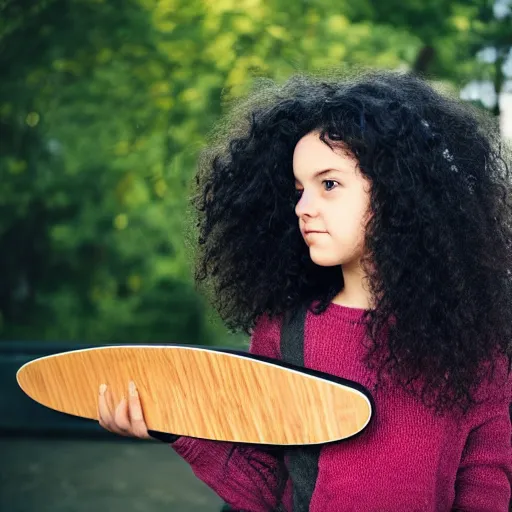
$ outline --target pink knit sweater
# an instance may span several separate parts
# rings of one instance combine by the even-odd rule
[[[480,396],[485,400],[464,417],[453,415],[437,416],[407,393],[388,387],[374,391],[374,375],[365,368],[361,361],[365,350],[361,343],[365,328],[360,321],[363,310],[332,304],[322,315],[307,314],[305,328],[305,366],[361,383],[370,390],[375,400],[375,416],[369,427],[358,437],[323,447],[320,455],[318,477],[310,508],[311,512],[443,512],[453,510],[481,512],[504,512],[509,510],[512,469],[511,428],[509,409],[511,398],[511,380],[504,380],[504,366],[494,381],[481,387]],[[249,464],[246,457],[236,451],[226,466],[226,458],[232,444],[181,437],[172,446],[191,466],[195,474],[234,508],[257,512],[265,511],[257,497],[259,492],[269,495],[253,463]],[[252,353],[279,358],[280,323],[262,318],[253,332],[250,349]],[[291,482],[287,483],[284,500],[287,511],[291,511]],[[273,463],[271,456],[262,453],[260,457],[268,463]]]

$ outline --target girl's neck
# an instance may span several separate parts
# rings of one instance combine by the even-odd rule
[[[344,286],[342,290],[333,298],[332,303],[352,308],[371,309],[373,306],[370,293],[367,288],[365,282],[365,275],[359,264],[355,267],[341,267]]]
[[[351,308],[362,309],[371,309],[372,307],[371,301],[367,298],[363,297],[357,297],[349,296],[345,294],[345,290],[343,290],[333,298],[331,302],[334,304]]]

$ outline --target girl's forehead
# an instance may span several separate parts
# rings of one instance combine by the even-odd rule
[[[318,133],[310,133],[300,139],[295,148],[293,156],[293,167],[294,175],[298,178],[317,174],[317,173],[328,169],[337,170],[340,172],[348,172],[353,171],[358,161],[347,150],[340,147],[333,146],[332,148],[321,140]]]

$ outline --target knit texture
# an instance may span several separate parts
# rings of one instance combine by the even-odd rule
[[[391,386],[375,389],[375,374],[366,369],[362,361],[366,350],[363,344],[365,328],[361,321],[364,310],[332,304],[320,316],[309,313],[306,317],[304,355],[305,366],[360,383],[369,389],[375,400],[375,415],[369,426],[360,436],[322,448],[319,461],[318,476],[310,508],[311,512],[442,512],[456,510],[483,512],[504,512],[509,510],[512,473],[511,427],[509,411],[511,396],[511,380],[506,378],[506,366],[501,364],[492,381],[483,383],[477,396],[480,400],[465,417],[458,414],[436,415],[410,394]],[[235,509],[254,512],[265,512],[273,509],[263,504],[262,498],[272,503],[272,490],[276,480],[272,470],[276,463],[272,456],[255,448],[249,452],[229,443],[208,441],[182,437],[170,446],[191,465],[195,474]],[[250,352],[280,359],[280,321],[261,317],[251,337]],[[287,481],[283,505],[291,512],[291,482]]]

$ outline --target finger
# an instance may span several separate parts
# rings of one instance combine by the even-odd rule
[[[100,425],[104,428],[110,431],[110,426],[112,422],[112,416],[105,395],[107,388],[106,384],[101,384],[99,388],[98,405],[98,417]]]
[[[134,435],[140,438],[148,439],[150,438],[144,418],[139,396],[134,382],[132,380],[129,384],[129,411],[131,427],[131,430]]]
[[[113,409],[114,411],[113,403],[113,399],[110,391],[104,383],[100,387],[99,400],[98,404],[100,420],[100,425],[107,430],[113,433],[120,435],[126,435],[120,428],[116,426],[114,416]]]
[[[123,396],[115,410],[114,417],[114,422],[117,427],[125,434],[130,434],[131,428],[128,406],[127,400]]]

